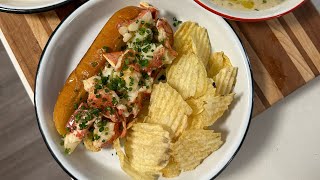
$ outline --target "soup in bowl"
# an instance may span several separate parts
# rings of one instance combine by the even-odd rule
[[[283,15],[292,11],[301,5],[306,0],[194,0],[204,8],[216,14],[228,19],[242,21],[259,21],[279,17]]]

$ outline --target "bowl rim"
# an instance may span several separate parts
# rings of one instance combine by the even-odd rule
[[[59,160],[49,145],[49,144],[41,127],[37,109],[37,103],[36,99],[37,95],[37,80],[39,76],[39,71],[45,52],[46,54],[47,48],[57,31],[72,14],[79,8],[87,3],[88,1],[81,5],[74,11],[63,19],[52,33],[49,38],[41,54],[40,59],[38,64],[35,78],[34,91],[34,96],[33,98],[34,102],[34,106],[36,117],[37,124],[42,137],[45,143],[47,148],[51,155],[61,168],[73,179],[78,179],[75,175],[70,172]],[[245,54],[248,64],[248,69],[250,74],[249,78],[251,79],[251,97],[249,97],[250,102],[249,103],[250,107],[248,117],[248,122],[244,133],[240,143],[239,145],[233,154],[228,161],[211,179],[214,179],[222,173],[232,161],[235,157],[241,148],[248,133],[252,118],[253,113],[254,97],[254,89],[253,80],[252,67],[246,50],[243,45],[243,43],[240,38],[238,34],[234,31],[234,29],[230,24],[229,22],[222,18],[229,26],[235,34],[238,39]]]
[[[55,9],[70,2],[74,0],[64,0],[64,1],[47,6],[42,6],[42,7],[26,9],[22,8],[11,8],[0,6],[0,12],[10,13],[19,14],[29,14],[43,12]]]
[[[276,15],[272,15],[267,17],[259,18],[242,18],[226,14],[219,11],[215,10],[212,8],[211,8],[205,4],[200,0],[194,0],[196,3],[205,9],[217,15],[221,16],[230,20],[240,21],[245,22],[253,22],[269,20],[275,18],[280,17],[295,10],[296,9],[306,2],[307,2],[307,0],[303,0],[298,4],[287,11],[281,13]]]

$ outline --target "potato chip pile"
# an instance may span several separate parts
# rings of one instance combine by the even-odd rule
[[[227,56],[222,52],[212,53],[209,37],[206,29],[193,22],[184,22],[179,28],[174,36],[175,40],[174,48],[178,51],[179,55],[167,69],[166,75],[167,80],[154,85],[149,104],[148,109],[144,110],[129,130],[124,142],[124,153],[121,148],[119,139],[113,143],[119,157],[122,169],[130,176],[134,179],[155,179],[162,175],[165,177],[176,177],[183,171],[189,171],[194,169],[207,157],[219,148],[223,143],[221,139],[221,134],[213,131],[209,127],[219,119],[224,113],[233,100],[234,96],[233,90],[236,80],[237,72],[237,68],[232,66]]]

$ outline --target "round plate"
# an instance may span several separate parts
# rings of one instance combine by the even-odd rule
[[[113,13],[122,8],[129,5],[138,5],[140,0],[123,1],[115,0],[110,0],[106,1],[89,1],[80,7],[69,16],[57,29],[49,40],[47,45],[44,50],[40,61],[36,78],[35,97],[35,106],[39,127],[43,137],[50,151],[59,164],[73,177],[79,179],[128,179],[128,176],[121,170],[118,159],[113,149],[104,149],[96,154],[88,151],[81,145],[78,146],[74,153],[68,156],[63,153],[63,149],[60,145],[61,138],[55,129],[52,116],[54,107],[59,91],[63,86],[65,81],[71,72],[76,66],[87,50],[103,26]],[[162,0],[161,3],[157,0],[149,0],[148,2],[160,9],[161,16],[165,17],[172,23],[173,16],[182,21],[194,21],[207,28],[214,51],[224,51],[230,58],[234,66],[239,68],[235,89],[236,97],[234,103],[230,106],[231,110],[221,119],[215,125],[215,130],[222,132],[223,134],[224,145],[217,151],[204,160],[204,162],[192,171],[182,173],[177,179],[209,179],[219,174],[227,165],[232,159],[241,146],[249,125],[252,110],[253,96],[253,87],[250,69],[247,57],[242,45],[234,32],[231,28],[221,17],[214,15],[197,5],[194,1],[176,0]]]
[[[58,7],[71,1],[73,0],[0,0],[0,11],[18,13],[33,13],[47,11]]]
[[[229,9],[223,7],[215,4],[210,0],[193,0],[196,2],[201,6],[211,12],[221,16],[228,19],[247,22],[261,21],[279,17],[284,15],[294,10],[304,3],[306,1],[304,0],[286,0],[280,4],[272,8],[258,11],[252,10],[245,11],[241,10]]]

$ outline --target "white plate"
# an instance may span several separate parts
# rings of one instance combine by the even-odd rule
[[[72,155],[68,156],[64,155],[62,147],[59,145],[61,139],[55,129],[52,116],[54,107],[58,94],[69,74],[74,69],[93,41],[105,23],[114,12],[128,5],[138,5],[139,0],[124,1],[116,0],[91,0],[84,4],[74,12],[59,26],[54,34],[50,39],[42,55],[39,66],[36,78],[35,97],[35,105],[39,126],[44,139],[49,149],[56,160],[69,174],[78,179],[128,179],[128,176],[121,170],[118,159],[114,150],[108,149],[104,149],[100,152],[94,153],[86,151],[81,144]],[[208,29],[209,34],[214,51],[224,51],[230,58],[234,66],[240,67],[239,69],[235,91],[237,95],[229,113],[217,123],[216,129],[222,132],[225,143],[218,151],[211,155],[199,166],[194,171],[184,172],[177,179],[210,179],[220,173],[232,159],[240,147],[249,125],[252,109],[252,100],[253,89],[250,69],[247,57],[242,45],[234,32],[226,22],[221,17],[214,15],[198,6],[195,2],[182,0],[160,0],[148,0],[151,4],[159,8],[162,16],[164,16],[171,21],[173,17],[183,21],[191,20],[197,22]]]
[[[73,1],[71,0],[0,0],[0,11],[10,12],[19,13],[32,13],[46,11],[53,9],[68,2]]]
[[[250,10],[252,11],[247,11],[232,9],[228,9],[224,7],[217,5],[212,2],[212,0],[193,0],[196,2],[201,6],[206,9],[216,14],[228,19],[240,21],[261,21],[279,17],[288,13],[296,9],[297,8],[305,2],[305,0],[286,0],[280,4],[274,7],[267,9],[258,11]]]

